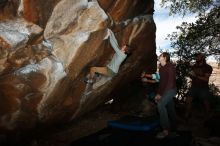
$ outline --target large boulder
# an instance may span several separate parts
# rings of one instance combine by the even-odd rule
[[[0,50],[0,102],[1,106],[0,111],[0,127],[5,130],[26,129],[34,128],[37,123],[48,123],[65,122],[75,120],[81,115],[90,111],[106,101],[108,95],[132,81],[138,77],[143,69],[155,70],[156,64],[156,54],[155,35],[156,27],[153,18],[153,0],[142,0],[138,1],[130,0],[126,1],[122,0],[61,0],[51,0],[47,1],[39,0],[23,0],[19,1],[5,1],[0,6],[5,9],[0,15]],[[84,96],[86,85],[83,80],[88,73],[91,66],[105,66],[111,59],[114,52],[107,37],[108,28],[112,30],[120,46],[125,43],[130,45],[133,49],[132,53],[121,66],[118,74],[113,78],[101,86],[92,90],[91,94]],[[6,15],[7,8],[9,4],[13,5],[14,10]]]

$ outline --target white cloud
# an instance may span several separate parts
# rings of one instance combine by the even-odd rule
[[[167,35],[172,33],[173,32],[177,31],[176,26],[181,25],[182,22],[195,22],[196,18],[195,19],[195,15],[188,15],[183,18],[182,16],[177,15],[173,16],[169,16],[169,10],[164,8],[161,8],[159,4],[160,2],[160,0],[155,0],[155,4],[154,9],[155,7],[154,20],[155,22],[157,27],[156,38],[156,42],[158,50],[159,48],[165,50],[171,48],[170,45],[170,41],[168,40],[166,40]]]

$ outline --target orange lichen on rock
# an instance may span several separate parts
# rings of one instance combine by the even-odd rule
[[[0,48],[4,49],[5,48],[6,49],[11,48],[11,45],[7,43],[4,39],[0,37]]]
[[[37,5],[35,0],[24,0],[24,10],[23,14],[24,13],[23,17],[28,21],[35,23],[37,23],[39,20],[39,15],[38,8],[36,7]]]

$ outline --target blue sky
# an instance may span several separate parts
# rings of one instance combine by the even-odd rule
[[[154,15],[154,20],[156,24],[157,28],[156,36],[157,52],[158,56],[160,54],[159,50],[161,49],[164,51],[170,50],[171,49],[170,45],[170,41],[165,39],[166,38],[168,34],[170,34],[175,31],[176,31],[176,26],[181,25],[181,24],[183,21],[188,22],[195,22],[196,18],[195,19],[195,15],[187,15],[183,18],[182,16],[177,15],[173,16],[169,16],[169,10],[164,8],[160,8],[162,7],[159,5],[161,0],[155,0],[155,4],[154,6],[155,10]]]

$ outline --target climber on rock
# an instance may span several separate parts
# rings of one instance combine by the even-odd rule
[[[90,72],[87,76],[86,84],[94,84],[93,87],[94,88],[96,88],[104,84],[105,83],[117,74],[119,70],[121,64],[126,58],[129,53],[130,55],[131,47],[130,49],[129,45],[122,45],[122,47],[119,47],[118,43],[115,37],[113,32],[109,29],[108,30],[108,36],[106,37],[109,37],[110,43],[112,47],[115,51],[115,54],[114,54],[112,59],[111,60],[106,66],[98,67],[92,67],[90,68]],[[101,79],[97,81],[97,76],[98,76],[101,75]]]

